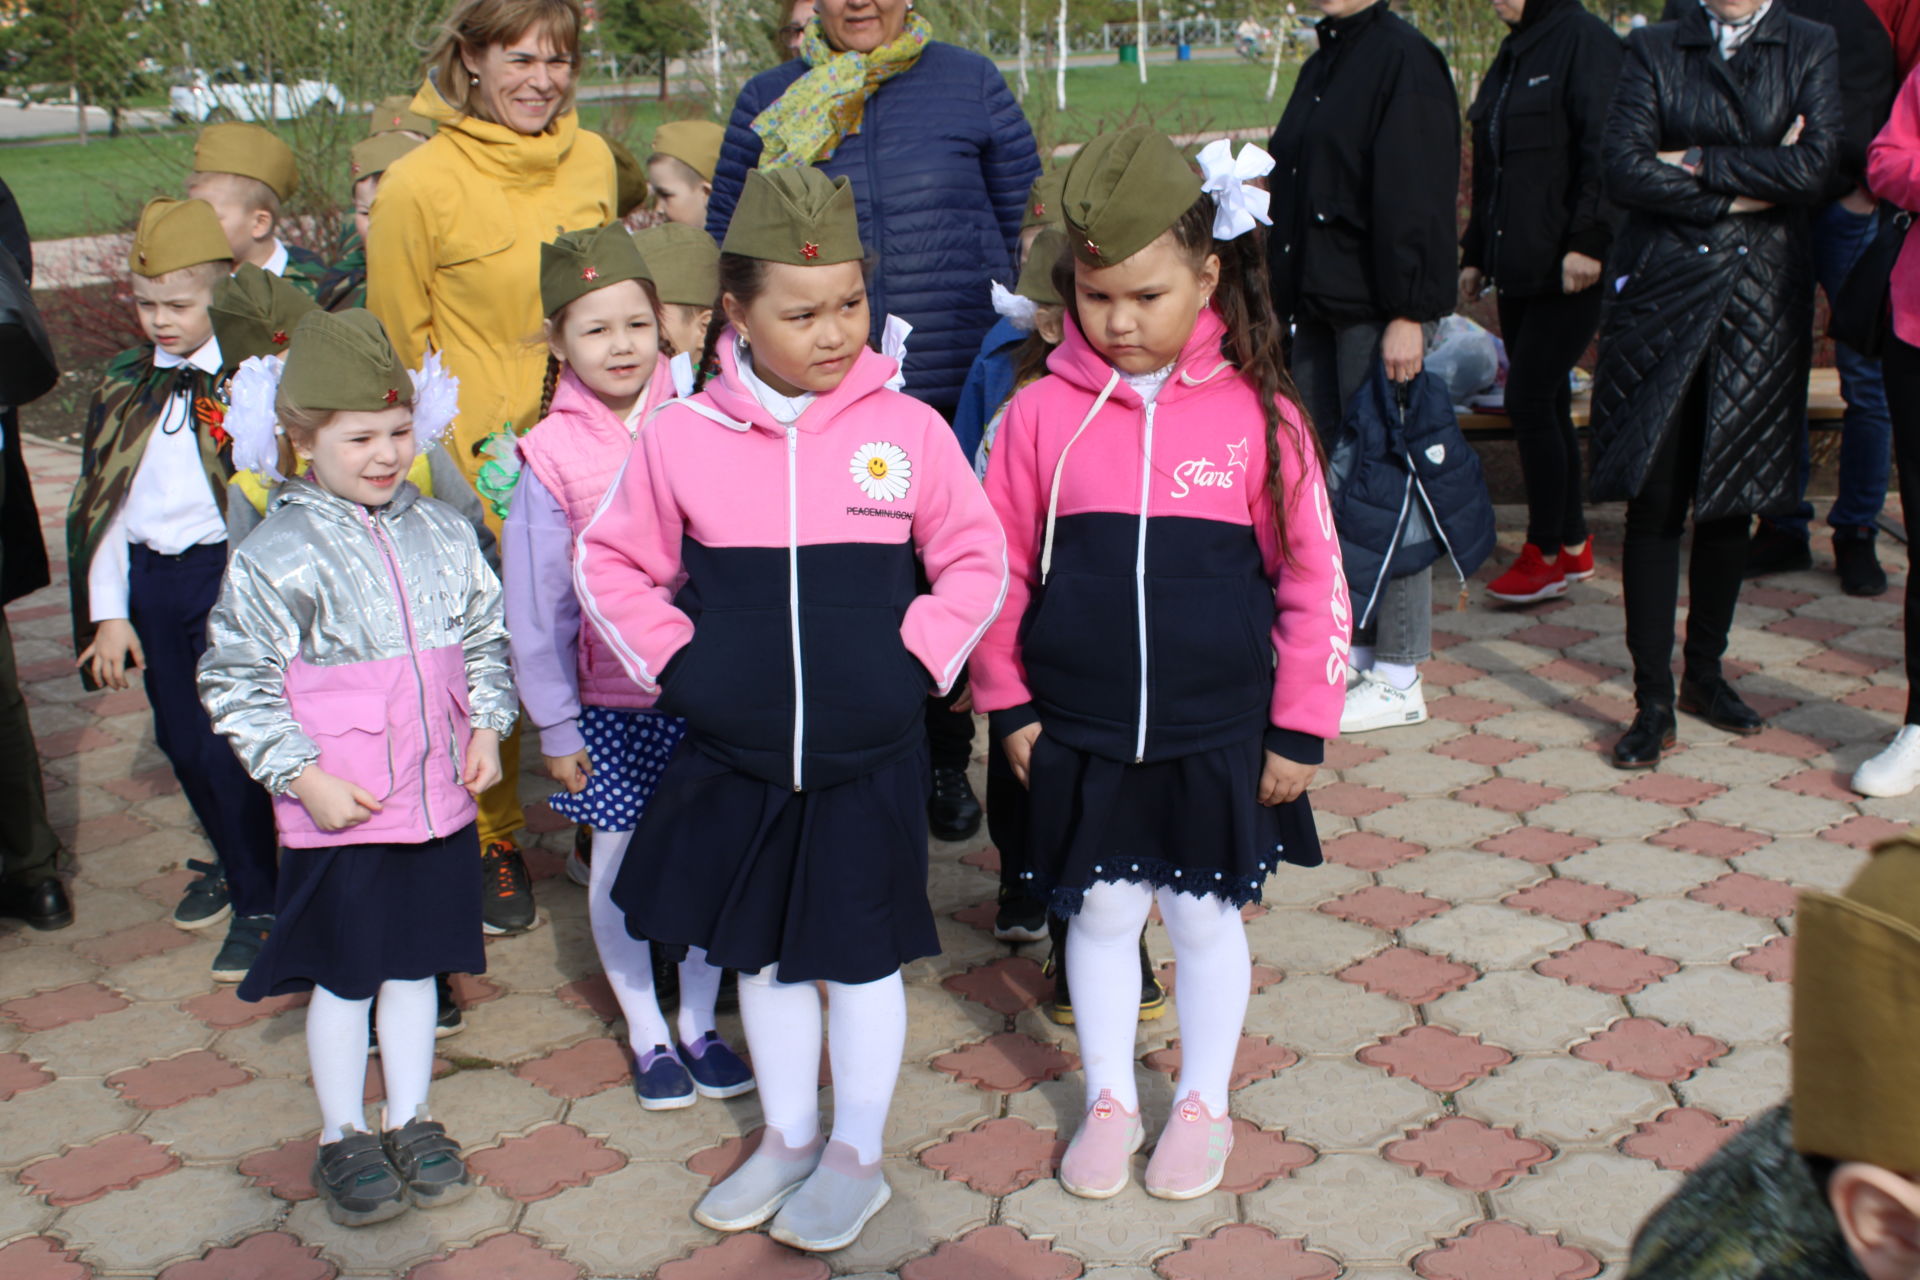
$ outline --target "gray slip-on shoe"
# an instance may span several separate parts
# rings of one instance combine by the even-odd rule
[[[769,1131],[764,1134],[760,1145],[740,1168],[709,1190],[691,1214],[698,1223],[723,1233],[753,1229],[775,1215],[816,1169],[826,1144],[817,1140],[810,1148],[787,1148],[777,1135]]]
[[[828,1161],[821,1164],[779,1211],[769,1232],[772,1238],[791,1247],[808,1252],[830,1252],[847,1247],[857,1239],[867,1222],[889,1202],[892,1190],[882,1173],[863,1174],[846,1172],[841,1165],[857,1161]]]

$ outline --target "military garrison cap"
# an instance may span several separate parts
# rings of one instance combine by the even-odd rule
[[[1064,178],[1062,206],[1072,251],[1078,260],[1092,267],[1110,267],[1140,251],[1174,225],[1201,196],[1201,176],[1165,134],[1146,126],[1138,126],[1097,136],[1073,157]]]
[[[1062,306],[1063,300],[1054,284],[1053,273],[1055,265],[1067,253],[1067,237],[1065,232],[1057,227],[1045,227],[1033,241],[1014,290],[1016,294],[1041,305]]]
[[[710,183],[714,178],[725,133],[724,127],[715,122],[703,120],[683,120],[661,124],[653,134],[651,148],[653,154],[669,156],[682,162]]]
[[[659,298],[664,303],[696,307],[714,307],[719,291],[717,269],[719,250],[711,237],[700,228],[682,224],[668,223],[636,232],[633,238],[652,275]]]
[[[1060,168],[1043,173],[1030,190],[1022,222],[1022,230],[1045,226],[1059,227],[1064,225],[1061,207],[1061,198],[1066,169]]]
[[[791,166],[773,170],[756,169],[749,172],[722,245],[722,251],[770,262],[812,266],[863,260],[856,209],[851,183],[845,176],[832,178],[812,166]]]
[[[203,200],[159,197],[148,202],[142,212],[129,254],[129,266],[134,273],[151,278],[205,262],[230,261],[233,253],[212,206]]]
[[[393,132],[408,132],[431,136],[437,131],[435,122],[412,108],[412,95],[400,94],[382,98],[375,106],[369,118],[368,137]]]
[[[277,411],[283,414],[288,410],[376,412],[413,401],[413,383],[380,322],[364,309],[355,308],[333,313],[315,309],[303,317],[294,331],[275,402]]]
[[[543,313],[550,317],[571,302],[588,293],[628,280],[652,280],[651,272],[630,235],[619,223],[599,228],[565,233],[541,247],[540,286]]]
[[[395,162],[421,145],[420,141],[403,132],[389,132],[370,136],[354,144],[350,151],[350,164],[353,182],[381,175]]]
[[[210,310],[214,330],[225,365],[231,370],[255,356],[285,355],[299,320],[318,305],[311,297],[285,280],[250,263],[241,263],[232,276],[216,285]]]
[[[297,187],[297,165],[292,149],[274,133],[260,125],[242,122],[227,122],[210,125],[201,130],[195,145],[193,168],[195,172],[228,173],[254,178],[269,187],[284,202]]]

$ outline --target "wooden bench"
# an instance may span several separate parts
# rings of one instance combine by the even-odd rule
[[[1809,382],[1808,420],[1814,430],[1838,430],[1845,406],[1840,390],[1837,369],[1828,367],[1812,369]],[[1459,415],[1459,423],[1471,438],[1490,440],[1513,439],[1514,433],[1510,417],[1503,412],[1477,412]],[[1572,405],[1572,416],[1576,429],[1584,431],[1589,422],[1591,396],[1589,391],[1574,397]]]

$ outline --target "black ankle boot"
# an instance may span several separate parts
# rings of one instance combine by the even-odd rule
[[[1612,748],[1611,762],[1618,769],[1646,769],[1656,765],[1664,752],[1676,744],[1676,722],[1673,708],[1665,704],[1642,703],[1630,727]]]
[[[968,840],[978,832],[983,818],[983,810],[963,769],[935,767],[932,771],[932,789],[928,804],[929,825],[933,836],[944,841],[957,842]]]
[[[1710,677],[1684,677],[1681,684],[1678,704],[1679,710],[1701,718],[1714,727],[1743,736],[1757,735],[1764,727],[1764,720],[1743,701],[1723,676],[1715,675]]]
[[[1833,545],[1837,571],[1843,592],[1849,596],[1870,597],[1884,593],[1888,585],[1887,575],[1877,559],[1874,530],[1835,529]]]

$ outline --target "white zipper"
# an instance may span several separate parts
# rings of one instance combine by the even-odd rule
[[[793,791],[802,791],[802,754],[804,731],[804,695],[798,585],[797,468],[797,429],[790,424],[786,429],[789,514],[789,584],[788,597],[795,710],[792,747],[793,765]]]
[[[1398,550],[1408,520],[1415,483],[1413,476],[1409,474],[1393,534],[1389,544],[1389,551],[1381,566],[1357,626],[1365,627],[1371,624],[1373,610],[1390,572],[1393,552]]]
[[[1152,451],[1155,402],[1148,399],[1145,404],[1145,426],[1135,572],[1137,631],[1139,662],[1138,721],[1135,764],[1143,762],[1148,724],[1147,621],[1144,588],[1145,579],[1148,512],[1152,471]]]
[[[378,516],[363,512],[362,516],[388,572],[395,591],[412,669],[415,676],[424,733],[430,738],[424,676],[420,665],[418,644],[405,587],[391,539],[380,524]],[[438,839],[431,806],[431,781],[423,771],[422,784],[422,812],[430,839]],[[389,741],[389,754],[391,760],[391,745]]]

